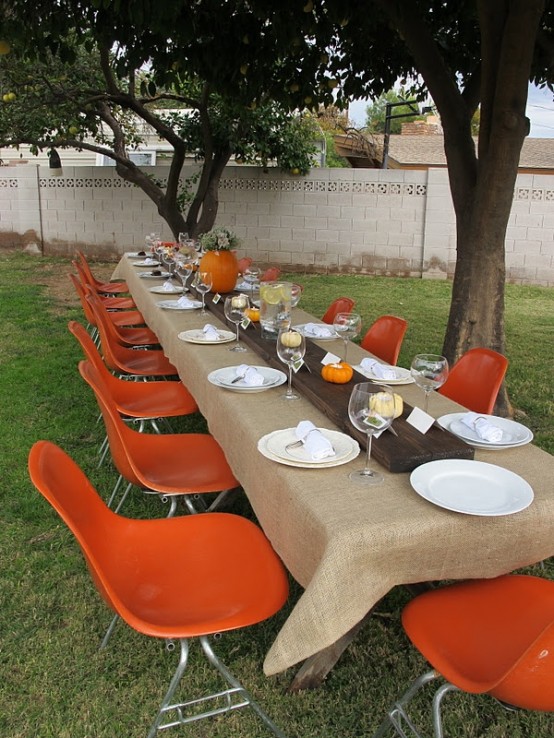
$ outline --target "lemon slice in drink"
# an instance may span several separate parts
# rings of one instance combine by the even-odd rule
[[[279,303],[284,297],[282,286],[283,285],[277,284],[274,285],[268,284],[260,286],[260,298],[268,304],[275,305]]]

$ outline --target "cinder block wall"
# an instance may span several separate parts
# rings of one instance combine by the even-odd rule
[[[290,271],[360,273],[445,279],[453,274],[455,262],[455,222],[446,169],[423,171],[340,169],[315,169],[306,177],[289,176],[276,169],[231,166],[226,169],[220,185],[220,204],[217,222],[232,227],[243,241],[239,254],[251,255],[261,264],[278,264]],[[96,257],[115,258],[126,250],[142,247],[145,234],[156,230],[167,240],[172,236],[153,205],[141,190],[123,181],[110,167],[64,167],[63,177],[52,177],[47,167],[28,166],[0,167],[0,245],[22,247],[35,243],[44,253],[72,256],[76,246]],[[512,282],[554,286],[554,176],[519,175],[506,240],[507,279]],[[163,181],[168,171],[162,167],[152,167],[151,173]]]

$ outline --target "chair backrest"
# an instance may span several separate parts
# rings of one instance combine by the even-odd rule
[[[96,346],[83,326],[78,321],[68,321],[68,328],[72,335],[76,338],[82,349],[85,356],[96,369],[109,391],[113,385],[114,386],[121,382],[126,382],[126,380],[122,380],[113,375],[106,366]]]
[[[101,411],[105,426],[113,462],[119,473],[129,482],[139,487],[143,486],[141,481],[138,477],[129,458],[129,448],[132,444],[133,435],[138,433],[127,426],[122,419],[112,398],[108,388],[97,368],[89,361],[81,361],[78,365],[80,374],[93,391]]]
[[[87,283],[96,287],[100,282],[94,276],[90,268],[90,266],[85,256],[80,250],[76,250],[76,255],[78,260],[73,262],[79,270],[79,272],[83,274],[85,278],[83,281]]]
[[[407,320],[391,315],[385,315],[378,318],[368,330],[363,338],[361,342],[361,347],[373,354],[383,361],[391,365],[396,365],[404,336],[408,326]]]
[[[508,365],[508,360],[501,354],[488,348],[474,348],[467,351],[455,364],[450,371],[447,382],[437,391],[470,410],[479,413],[492,414],[498,393],[504,379]]]
[[[136,352],[132,349],[127,348],[119,343],[116,336],[113,335],[112,329],[113,325],[112,321],[107,318],[106,314],[99,309],[97,302],[99,299],[97,295],[87,289],[87,300],[94,314],[95,322],[100,336],[100,340],[102,355],[108,367],[113,371],[121,372],[130,374],[134,373],[127,367],[127,360],[136,358]]]
[[[260,277],[260,281],[272,281],[276,280],[280,277],[281,271],[279,267],[274,266],[268,268]]]
[[[348,313],[352,312],[355,302],[351,299],[347,297],[341,297],[336,299],[331,303],[322,317],[322,321],[328,324],[332,324],[336,315],[341,312]]]
[[[252,264],[253,260],[251,257],[241,257],[243,258],[239,259],[237,263],[239,276],[240,275],[242,275],[247,268]]]
[[[70,273],[69,276],[73,284],[82,306],[87,322],[92,326],[97,327],[95,314],[86,298],[86,293],[83,284],[76,275]]]

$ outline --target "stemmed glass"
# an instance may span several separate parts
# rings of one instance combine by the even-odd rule
[[[367,446],[365,466],[362,470],[350,472],[349,479],[357,484],[363,485],[370,484],[374,485],[382,482],[384,478],[381,474],[371,469],[370,464],[372,439],[374,434],[389,427],[394,419],[394,398],[391,390],[387,387],[368,382],[364,382],[355,385],[350,396],[348,411],[350,420],[353,426],[367,435]]]
[[[206,316],[207,312],[205,306],[205,296],[212,286],[212,276],[211,272],[197,270],[195,276],[193,284],[196,291],[201,294],[202,300],[202,307],[201,314]]]
[[[292,387],[292,375],[293,367],[296,363],[301,361],[305,355],[306,347],[305,337],[300,333],[287,327],[279,331],[277,339],[277,354],[280,360],[288,365],[289,370],[287,391],[282,397],[287,400],[296,400],[300,396],[293,392]]]
[[[240,344],[239,331],[239,326],[245,315],[245,311],[249,306],[249,301],[246,295],[240,294],[225,297],[224,312],[226,317],[231,323],[235,324],[236,330],[236,344],[227,350],[238,352],[242,352],[248,350]]]
[[[344,341],[344,360],[346,363],[348,344],[349,340],[359,335],[361,328],[361,317],[359,314],[351,312],[350,313],[342,312],[336,315],[334,319],[333,326],[335,331]]]
[[[303,288],[299,285],[295,283],[292,283],[291,288],[291,307],[293,308],[297,306],[300,300],[302,294]]]
[[[181,280],[183,289],[183,294],[188,291],[187,282],[193,270],[193,266],[192,262],[185,260],[180,259],[176,261],[176,270]]]
[[[442,356],[433,354],[420,354],[415,356],[411,364],[411,374],[414,379],[416,384],[424,391],[424,411],[427,412],[429,396],[432,391],[437,389],[445,383],[449,372],[449,366],[446,358]]]
[[[261,272],[260,268],[254,265],[250,265],[245,269],[243,273],[243,277],[244,281],[248,284],[251,290],[254,291],[255,287],[259,284],[259,280]]]

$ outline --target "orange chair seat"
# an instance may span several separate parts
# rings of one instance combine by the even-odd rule
[[[536,710],[554,711],[554,582],[537,577],[522,575],[507,575],[491,580],[476,580],[459,583],[426,592],[408,603],[402,614],[402,624],[412,643],[438,672],[449,682],[469,693],[488,693],[514,706]]]
[[[322,321],[328,324],[332,324],[337,314],[342,312],[349,313],[353,310],[355,303],[353,300],[347,297],[341,297],[334,300],[329,306],[322,317]]]

